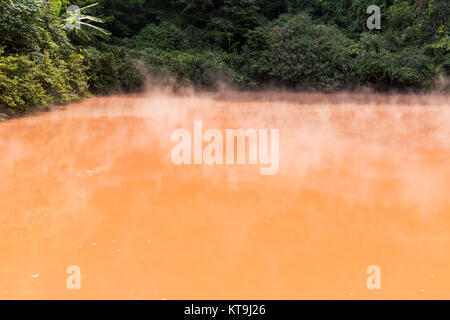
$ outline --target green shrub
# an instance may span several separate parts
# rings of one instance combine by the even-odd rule
[[[132,92],[142,90],[145,78],[142,71],[139,70],[138,63],[139,58],[134,51],[123,47],[104,45],[101,50],[93,47],[89,47],[85,50],[86,58],[86,64],[88,68],[87,75],[88,73],[90,89],[93,93],[104,94],[119,92]]]
[[[409,0],[394,0],[394,2],[387,10],[387,22],[389,27],[393,29],[399,30],[403,30],[410,26],[415,24],[417,20],[417,8],[415,5],[411,5]]]
[[[161,71],[173,75],[179,81],[185,82],[204,87],[212,87],[218,79],[223,80],[238,81],[239,77],[237,73],[233,71],[227,62],[231,61],[227,53],[215,51],[173,51],[169,52],[150,48],[140,51],[143,62],[150,71]]]
[[[101,50],[91,47],[85,49],[86,59],[86,64],[89,68],[88,73],[91,92],[103,94],[114,92],[130,92],[143,90],[146,77],[150,77],[155,75],[172,76],[181,83],[197,85],[203,87],[213,87],[217,80],[223,80],[243,84],[245,77],[233,68],[237,68],[236,55],[218,51],[204,50],[200,51],[192,50],[165,50],[153,47],[146,47],[135,49],[112,45],[103,45]]]
[[[88,69],[88,73],[90,90],[94,93],[107,94],[105,93],[117,91],[120,89],[118,66],[115,56],[109,52],[103,52],[93,47],[88,47],[85,51],[86,59],[85,59]]]
[[[0,104],[7,108],[10,113],[24,112],[38,106],[46,106],[50,104],[61,104],[77,100],[87,93],[87,78],[81,57],[75,54],[71,55],[65,60],[58,56],[45,51],[41,61],[34,61],[28,56],[22,55],[6,56],[0,55]]]
[[[87,84],[87,77],[85,74],[85,67],[82,63],[82,59],[78,55],[74,54],[65,59],[63,59],[56,54],[51,55],[47,51],[37,67],[39,72],[39,79],[50,98],[52,103],[63,104],[77,100],[84,95],[88,87]]]
[[[39,80],[39,72],[35,67],[36,63],[32,61],[26,56],[11,56],[5,57],[0,55],[0,104],[7,108],[10,113],[22,112],[39,105],[46,105],[51,102],[45,90]]]
[[[420,48],[407,48],[394,52],[388,49],[382,35],[376,35],[365,33],[358,45],[358,52],[356,60],[356,68],[360,83],[366,85],[370,85],[379,88],[401,88],[412,87],[426,89],[432,86],[435,74],[435,68],[432,59],[424,53],[424,50]]]
[[[38,1],[30,0],[17,0],[13,2],[8,0],[0,0],[0,45],[7,49],[5,51],[13,53],[39,51],[45,41],[45,25],[43,20],[45,12],[43,7]]]
[[[251,73],[264,80],[270,79],[288,85],[326,89],[332,89],[344,87],[353,80],[352,49],[355,43],[333,27],[313,24],[309,16],[301,13],[294,16],[289,15],[282,16],[270,25],[256,29],[257,38],[256,43],[252,42],[256,38],[250,35],[247,47]]]

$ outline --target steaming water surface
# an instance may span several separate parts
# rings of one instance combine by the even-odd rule
[[[0,298],[45,298],[202,299],[399,298],[450,298],[450,104],[447,96],[320,95],[265,92],[256,94],[223,93],[176,96],[162,92],[153,92],[143,96],[122,96],[93,99],[40,115],[0,123]],[[178,128],[193,130],[193,120],[202,120],[204,129],[280,129],[280,172],[274,176],[260,176],[260,166],[175,166],[171,161],[171,133]],[[366,267],[379,264],[382,274],[382,290],[372,292],[366,288]],[[81,267],[81,291],[66,289],[67,268],[70,264]]]

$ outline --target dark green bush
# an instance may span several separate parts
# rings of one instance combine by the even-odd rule
[[[163,22],[161,25],[151,24],[145,27],[134,37],[132,42],[134,43],[136,47],[149,47],[156,48],[173,51],[174,50],[185,50],[190,48],[188,39],[187,34],[177,27]]]
[[[140,56],[133,50],[128,49],[124,47],[112,46],[103,46],[103,50],[99,50],[93,47],[86,48],[86,63],[88,67],[89,84],[92,92],[102,94],[117,92],[132,92],[142,90],[145,82],[145,71],[140,66]]]
[[[76,100],[83,96],[87,93],[87,79],[81,57],[79,55],[73,54],[65,60],[45,52],[40,61],[33,61],[30,57],[23,55],[6,56],[0,55],[0,104],[7,108],[10,113],[24,112],[38,106],[46,106],[50,104],[61,104]]]
[[[409,87],[414,88],[428,88],[432,85],[436,71],[432,59],[423,52],[426,50],[419,48],[406,48],[396,52],[391,50],[382,35],[376,35],[365,33],[362,38],[358,46],[356,62],[356,68],[360,83],[367,85],[371,85],[377,88],[404,88]]]
[[[332,89],[344,87],[353,80],[353,73],[352,52],[355,43],[333,27],[313,24],[309,16],[302,14],[295,15],[284,15],[268,26],[258,28],[249,38],[249,44],[246,48],[249,58],[250,72],[260,79],[266,80],[270,79],[288,85],[326,89]]]
[[[109,52],[103,52],[93,47],[89,47],[85,50],[86,60],[86,64],[88,67],[88,73],[90,90],[95,93],[105,94],[107,93],[116,91],[120,89],[120,85],[118,68],[118,64],[114,55]]]

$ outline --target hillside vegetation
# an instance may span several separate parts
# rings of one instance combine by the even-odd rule
[[[12,115],[38,107],[72,102],[91,94],[107,94],[119,92],[136,92],[144,89],[147,74],[159,76],[169,75],[181,83],[203,88],[213,88],[219,79],[241,88],[257,88],[270,85],[323,91],[369,87],[379,90],[433,90],[450,75],[450,40],[449,36],[450,2],[446,0],[204,0],[99,0],[99,5],[86,8],[83,12],[87,17],[80,30],[68,27],[67,8],[71,5],[85,7],[97,2],[88,0],[59,1],[29,0],[0,0],[0,114]],[[381,7],[381,30],[366,30],[367,8],[371,3]]]

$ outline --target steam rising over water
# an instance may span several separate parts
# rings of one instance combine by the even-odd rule
[[[162,299],[231,298],[235,299],[366,298],[449,298],[450,238],[450,108],[448,96],[337,94],[300,94],[277,92],[245,93],[222,92],[175,95],[162,91],[153,91],[143,96],[119,96],[93,99],[37,116],[13,120],[0,125],[0,298],[87,298]],[[192,129],[194,120],[202,120],[204,129],[280,129],[280,170],[277,176],[260,176],[258,166],[175,166],[171,161],[171,133],[178,128]],[[382,291],[369,291],[366,286],[366,267],[373,264],[382,267]],[[80,265],[82,276],[82,290],[72,292],[65,287],[68,265]]]

